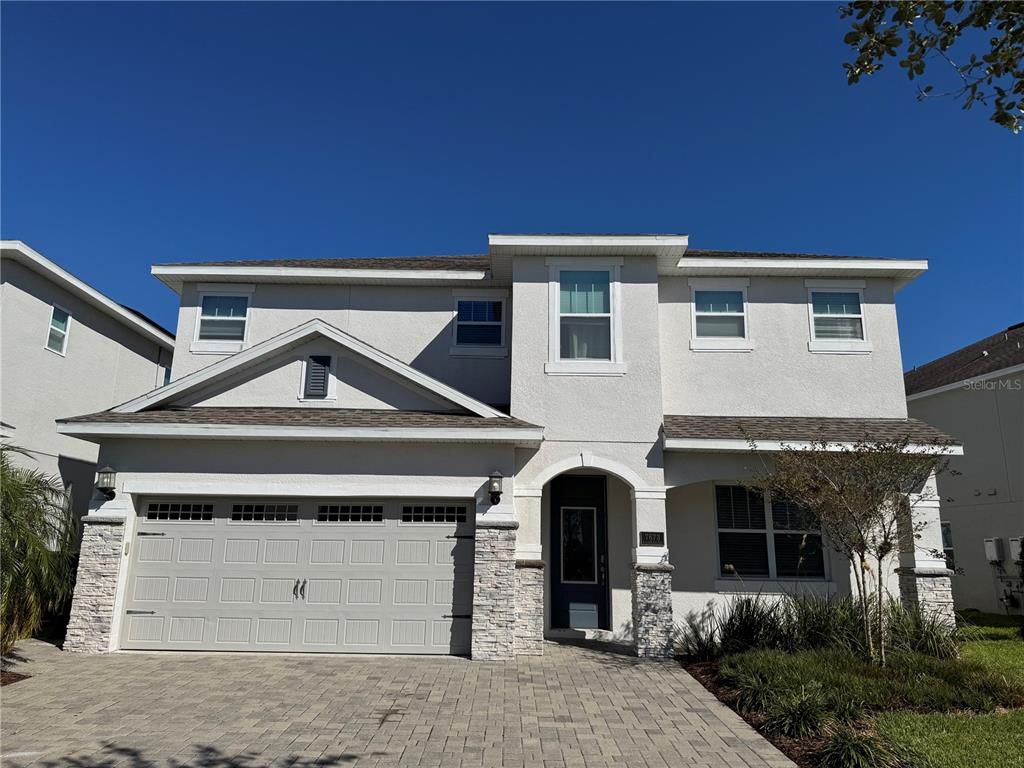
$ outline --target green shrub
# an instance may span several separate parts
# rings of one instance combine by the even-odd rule
[[[827,598],[814,595],[786,596],[782,605],[788,647],[793,650],[821,648],[836,648],[862,653],[866,647],[859,604],[852,598]]]
[[[960,636],[955,626],[951,626],[938,614],[924,610],[919,606],[907,609],[895,600],[890,600],[885,614],[886,618],[889,646],[893,651],[915,652],[942,659],[954,658],[959,654]]]
[[[765,722],[765,729],[771,733],[776,733],[795,738],[804,738],[818,734],[827,717],[826,701],[821,684],[815,681],[796,689],[782,693],[768,707]]]
[[[760,595],[752,597],[740,597],[730,602],[723,610],[718,622],[718,636],[722,653],[728,655],[754,649],[780,648],[784,643],[785,632],[782,619],[783,613],[778,602],[769,600]]]
[[[829,729],[824,745],[818,755],[820,768],[896,768],[903,763],[897,751],[888,740],[869,731],[857,729],[845,724],[838,724]]]
[[[677,639],[676,644],[679,652],[698,661],[714,661],[721,655],[721,648],[718,638],[716,619],[712,611],[708,610],[700,615],[692,612],[687,615],[682,626],[677,629]]]
[[[736,708],[742,712],[755,712],[762,713],[766,711],[774,700],[778,697],[780,680],[770,672],[758,670],[749,673],[741,674],[730,683],[737,691]]]

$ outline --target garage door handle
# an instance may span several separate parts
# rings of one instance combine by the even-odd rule
[[[135,610],[130,609],[126,610],[126,615],[154,615],[156,612],[153,610]]]
[[[137,536],[164,536],[167,534],[163,532],[150,532],[141,531],[137,532]]]
[[[293,588],[293,599],[298,598],[299,586],[300,580],[296,578]]]
[[[446,614],[442,616],[442,618],[465,619],[471,619],[473,614]]]
[[[476,537],[472,534],[464,535],[459,535],[447,535],[446,538],[451,539],[473,539]]]
[[[305,595],[307,579],[303,579],[299,590],[301,598],[305,600]]]

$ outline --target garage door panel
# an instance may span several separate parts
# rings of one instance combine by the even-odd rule
[[[364,505],[337,503],[330,514],[318,514],[316,502],[233,504],[225,501],[202,504],[206,519],[150,519],[141,513],[130,568],[121,646],[125,648],[338,652],[461,653],[469,652],[473,563],[472,518],[469,504],[420,505],[386,502]],[[258,517],[261,509],[292,511],[292,519],[241,519],[230,511],[241,508]],[[198,502],[169,502],[163,505],[198,506]]]

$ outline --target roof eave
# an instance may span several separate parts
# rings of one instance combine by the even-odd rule
[[[669,274],[688,276],[747,276],[751,275],[794,276],[885,277],[895,279],[897,289],[902,287],[928,270],[928,262],[924,260],[816,258],[801,259],[762,257],[751,258],[735,257],[685,257],[679,259]]]
[[[234,282],[262,282],[331,283],[376,282],[398,284],[451,283],[477,283],[487,280],[490,275],[489,270],[329,268],[319,267],[269,266],[214,266],[152,265],[151,273],[172,290],[180,294],[184,283],[199,281]]]
[[[16,261],[35,271],[45,275],[69,292],[169,351],[173,352],[175,344],[174,337],[123,307],[115,301],[67,271],[20,240],[2,240],[0,244],[3,250],[17,253]]]
[[[510,443],[519,447],[536,447],[543,439],[543,427],[355,427],[169,423],[151,424],[135,422],[86,422],[64,421],[57,424],[58,433],[97,442],[107,439],[125,438],[158,439],[217,439],[314,440],[364,442],[492,443]]]
[[[768,452],[777,452],[790,449],[803,450],[812,449],[821,450],[823,444],[817,441],[797,440],[775,440],[757,439],[749,440],[738,438],[678,438],[666,437],[662,440],[665,451],[746,453],[752,450]],[[924,443],[912,443],[907,445],[907,452],[955,456],[964,455],[963,446],[958,444],[943,445]],[[856,443],[849,441],[828,441],[823,450],[835,452],[851,449]]]
[[[621,235],[605,234],[601,235],[575,234],[495,234],[488,234],[488,251],[491,256],[594,256],[598,255],[637,256],[682,257],[688,246],[688,234],[641,234]]]

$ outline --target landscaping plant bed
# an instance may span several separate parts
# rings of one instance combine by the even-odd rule
[[[29,675],[22,674],[7,670],[0,670],[0,686],[5,686],[30,677]]]

